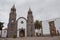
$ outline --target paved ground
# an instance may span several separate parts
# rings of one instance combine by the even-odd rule
[[[18,38],[0,38],[0,40],[60,40],[60,36],[56,36],[54,37],[24,37],[20,38],[22,37]]]

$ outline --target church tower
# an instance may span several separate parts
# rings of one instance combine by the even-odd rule
[[[11,9],[11,11],[9,16],[9,20],[7,33],[7,37],[13,37],[17,35],[17,30],[16,19],[16,9],[14,4],[12,8]]]
[[[29,8],[28,14],[27,17],[27,36],[30,37],[35,36],[35,30],[33,17],[31,9]]]

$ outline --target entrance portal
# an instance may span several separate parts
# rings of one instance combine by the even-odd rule
[[[23,30],[22,29],[19,33],[20,38],[21,37],[25,37],[25,31]]]

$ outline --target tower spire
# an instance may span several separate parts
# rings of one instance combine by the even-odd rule
[[[14,3],[12,8],[15,8],[15,4]]]
[[[7,36],[9,37],[13,37],[13,35],[16,35],[17,37],[17,30],[16,32],[17,28],[17,26],[16,22],[17,24],[16,19],[16,9],[14,4],[11,9],[10,15],[9,16],[9,20],[7,32]]]
[[[28,12],[32,12],[30,7]]]
[[[30,8],[29,7],[27,18],[27,36],[35,36],[35,30],[34,32],[35,29],[34,25],[33,21],[34,23],[32,12]]]
[[[15,5],[14,3],[11,9],[11,10],[16,11]]]

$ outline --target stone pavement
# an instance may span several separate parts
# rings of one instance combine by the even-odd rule
[[[60,40],[60,36],[55,36],[53,37],[26,37],[14,38],[0,38],[0,40]]]

